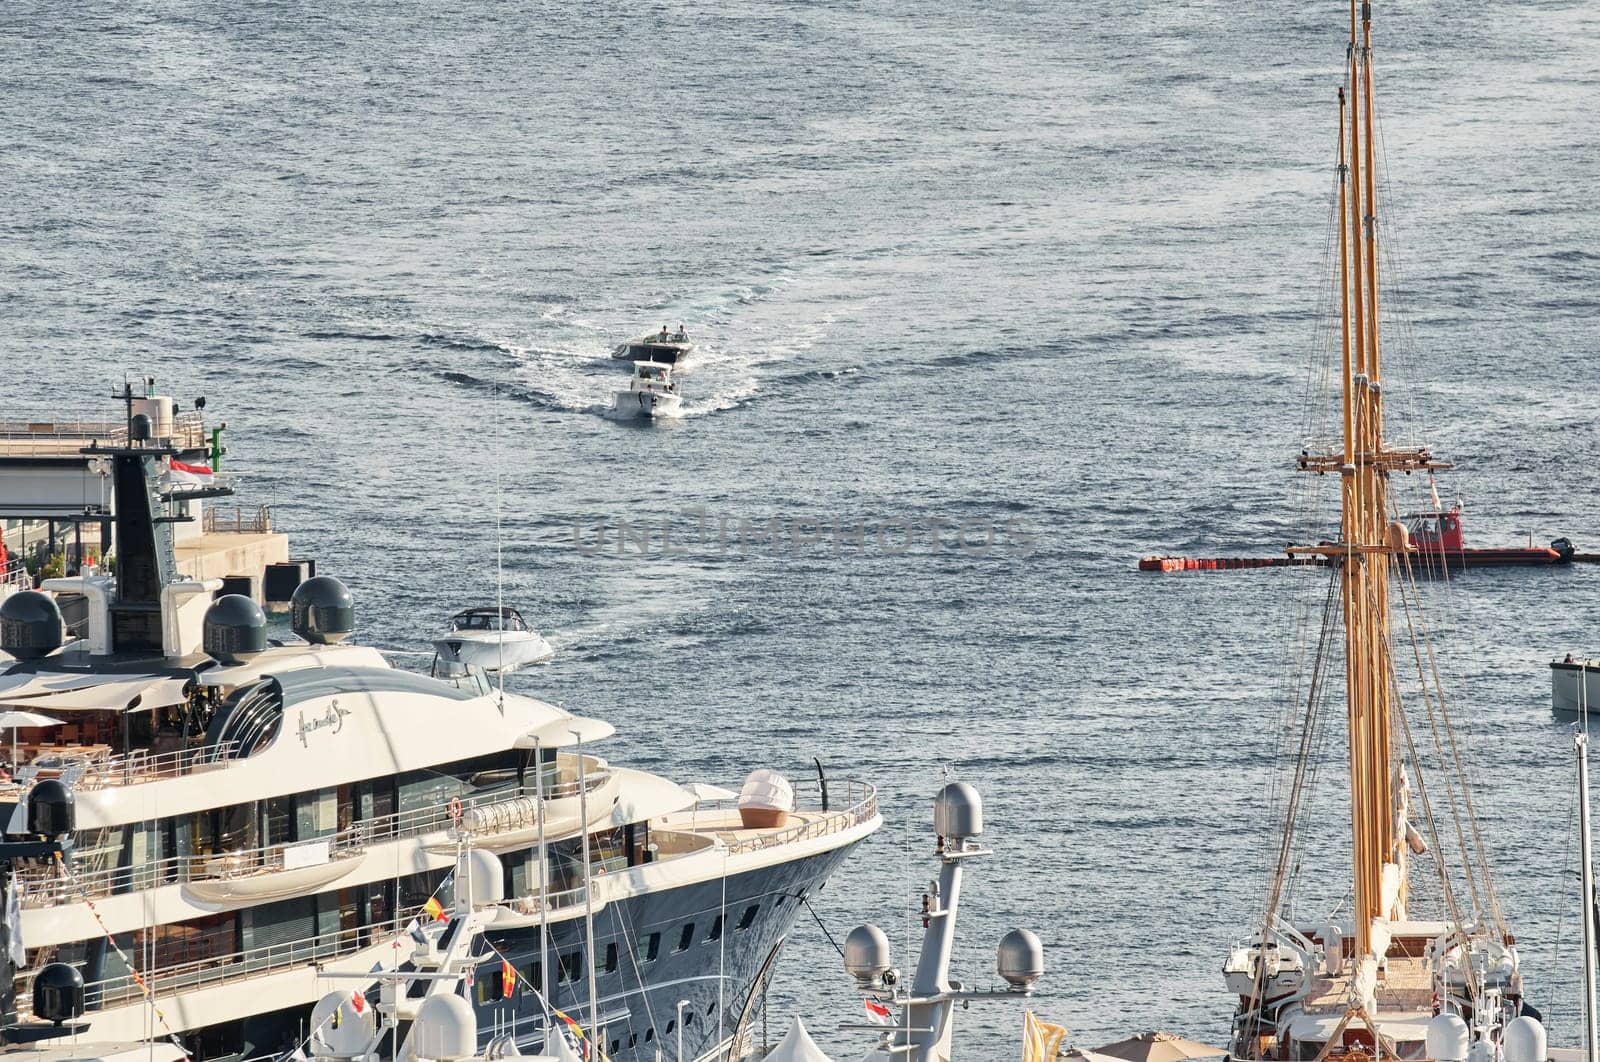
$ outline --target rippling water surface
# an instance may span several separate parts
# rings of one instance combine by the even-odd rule
[[[971,869],[958,975],[986,979],[996,938],[1013,923],[1040,931],[1051,968],[1036,1004],[1088,1046],[1155,1026],[1222,1043],[1229,1021],[1219,962],[1264,898],[1264,796],[1291,686],[1297,602],[1321,596],[1322,575],[1284,571],[1161,577],[1131,571],[1139,554],[1270,552],[1306,525],[1290,459],[1305,442],[1308,369],[1323,349],[1322,282],[1344,12],[1339,4],[749,3],[359,5],[9,4],[0,13],[0,346],[6,411],[99,404],[125,368],[151,373],[228,421],[234,467],[305,551],[353,585],[371,643],[420,650],[453,609],[493,597],[496,513],[502,519],[506,594],[552,637],[560,656],[515,685],[619,725],[607,755],[687,779],[733,784],[759,764],[805,775],[811,759],[882,785],[888,824],[818,900],[835,936],[867,917],[883,922],[907,963],[905,906],[929,874],[929,797],[948,773],[983,789],[996,859]],[[1600,12],[1584,3],[1378,5],[1377,39],[1395,318],[1389,349],[1391,412],[1460,466],[1442,489],[1467,496],[1470,535],[1484,545],[1564,534],[1600,550],[1594,479],[1600,253],[1593,101],[1600,88]],[[1428,592],[1532,991],[1568,1043],[1577,1030],[1570,741],[1548,709],[1547,658],[1597,645],[1595,568],[1475,573]],[[682,320],[705,352],[683,381],[690,416],[647,431],[602,416],[623,376],[606,355],[621,338]],[[772,997],[774,1028],[798,1011],[840,1059],[866,1046],[831,1027],[861,1012],[817,926],[798,924]],[[1318,918],[1343,890],[1337,746],[1317,792],[1326,836],[1309,840],[1298,913]],[[994,1007],[960,1014],[965,1058],[1012,1057],[1020,1016]]]

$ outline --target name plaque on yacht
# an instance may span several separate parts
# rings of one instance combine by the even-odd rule
[[[290,870],[321,865],[329,863],[332,855],[328,841],[315,841],[287,847],[283,851],[283,869]]]
[[[309,747],[309,734],[319,730],[328,730],[334,735],[342,731],[344,718],[351,714],[350,710],[341,708],[335,699],[323,713],[308,718],[303,709],[298,714],[298,733],[303,745]]]

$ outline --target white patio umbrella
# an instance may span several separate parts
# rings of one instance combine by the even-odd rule
[[[61,725],[65,721],[38,713],[19,710],[0,711],[0,729],[11,729],[11,763],[14,769],[16,765],[17,748],[16,743],[16,730],[23,728],[44,727]]]

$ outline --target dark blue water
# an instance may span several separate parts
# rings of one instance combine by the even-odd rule
[[[1222,1043],[1230,1011],[1218,967],[1264,899],[1265,795],[1293,668],[1297,600],[1321,595],[1314,572],[1141,577],[1131,563],[1152,550],[1211,555],[1273,551],[1305,527],[1304,485],[1290,471],[1326,330],[1319,315],[1344,13],[1340,6],[1131,3],[1104,4],[678,3],[572,6],[141,3],[0,9],[0,408],[98,407],[125,368],[150,373],[229,422],[232,465],[305,551],[353,585],[369,642],[419,650],[453,609],[494,597],[496,510],[502,515],[506,595],[552,636],[558,660],[514,684],[620,726],[607,754],[681,778],[734,784],[755,765],[806,773],[811,759],[882,785],[889,824],[818,902],[836,936],[866,917],[885,924],[906,964],[904,905],[930,874],[928,800],[947,773],[983,788],[997,860],[972,870],[958,975],[985,980],[996,939],[1013,923],[1039,930],[1051,965],[1037,1007],[1089,1046],[1155,1026]],[[1600,89],[1600,15],[1592,5],[1514,2],[1487,7],[1419,3],[1377,10],[1394,326],[1388,332],[1391,412],[1460,467],[1441,488],[1467,497],[1470,536],[1483,545],[1564,534],[1600,550],[1595,477],[1600,214],[1592,100]],[[1547,659],[1595,647],[1595,568],[1473,574],[1429,595],[1532,990],[1568,1042],[1577,1028],[1570,743],[1548,710]],[[605,356],[619,339],[682,320],[706,355],[683,380],[691,416],[650,431],[601,416],[623,375]],[[831,1027],[861,1013],[822,934],[799,924],[773,995],[774,1028],[799,1011],[838,1058],[866,1047]],[[1319,918],[1343,889],[1337,748],[1330,745],[1297,913]],[[969,1058],[1014,1055],[1020,1014],[972,1009],[957,1035]]]

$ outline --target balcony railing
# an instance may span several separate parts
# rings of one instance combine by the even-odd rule
[[[221,742],[215,745],[198,746],[161,753],[140,750],[114,755],[54,748],[41,754],[16,772],[16,781],[24,783],[43,777],[55,777],[69,773],[73,774],[75,787],[88,790],[142,783],[160,779],[178,777],[222,766],[234,750],[235,742]]]
[[[92,441],[113,445],[127,445],[127,427],[124,418],[42,418],[0,420],[0,453],[28,455],[74,453]],[[179,449],[188,450],[200,449],[206,445],[204,418],[200,411],[191,410],[174,414],[170,435],[165,436]]]
[[[212,505],[203,510],[202,529],[206,534],[221,533],[260,534],[270,533],[273,527],[270,506],[263,505],[252,508],[236,505],[231,512]]]
[[[830,782],[830,805],[841,795],[843,807],[831,808],[822,817],[810,819],[777,829],[761,831],[753,836],[726,839],[728,850],[733,853],[760,851],[811,838],[841,832],[867,821],[877,814],[876,787],[860,782],[848,780]],[[820,788],[816,782],[795,784],[797,810],[812,812],[822,811]],[[717,803],[707,802],[700,805],[716,807]],[[732,807],[733,801],[716,802]],[[801,798],[814,793],[815,797],[810,800]]]
[[[232,880],[273,873],[294,867],[332,861],[365,850],[368,846],[437,832],[452,825],[455,813],[446,801],[358,822],[323,837],[253,848],[175,857],[95,870],[76,870],[73,879],[59,877],[50,865],[19,872],[23,908],[40,908],[75,902],[85,895],[91,899],[171,884]],[[510,786],[461,798],[462,812],[536,797],[537,789],[531,784]],[[563,768],[546,787],[547,799],[564,799],[578,795],[575,768]],[[591,793],[611,777],[598,757],[589,757],[587,784]],[[301,865],[296,858],[308,845],[327,844],[326,859]]]
[[[85,984],[86,1001],[93,1010],[143,999],[144,992],[139,983],[140,977],[153,995],[164,996],[246,978],[280,972],[312,963],[334,961],[404,931],[404,927],[423,910],[420,904],[400,909],[395,917],[381,924],[351,928],[225,954],[214,954],[182,962],[168,964],[138,977],[130,973]],[[17,998],[19,1015],[32,1016],[31,993],[20,993]]]

